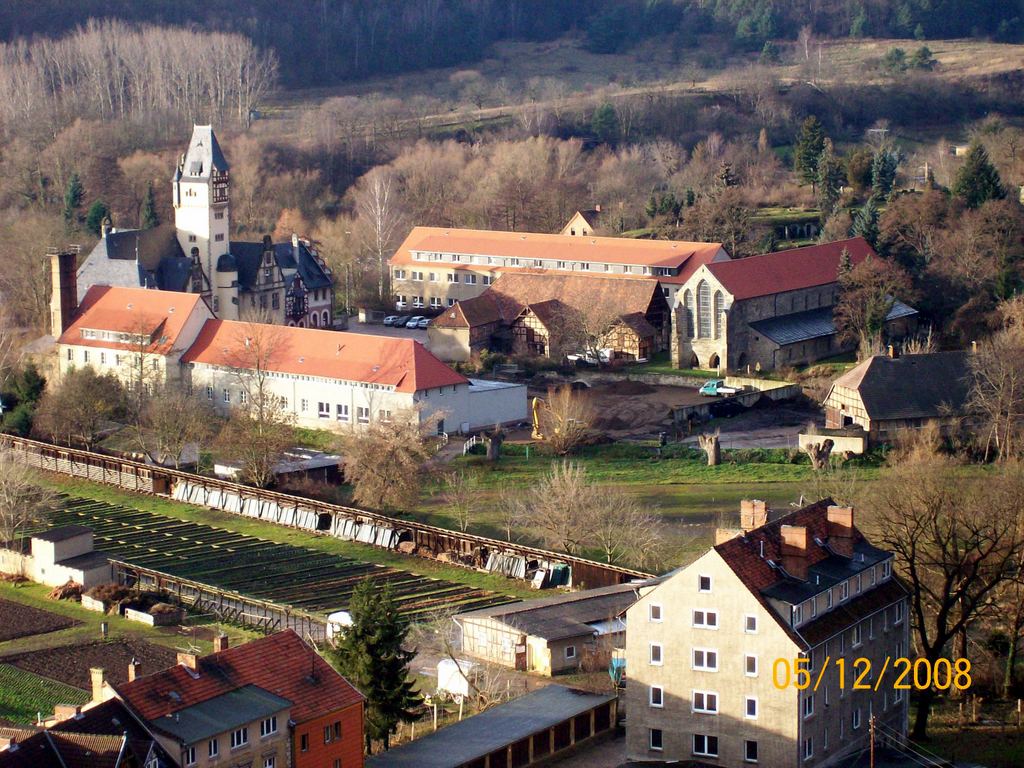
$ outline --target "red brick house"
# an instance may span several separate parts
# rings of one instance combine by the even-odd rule
[[[291,629],[231,649],[224,646],[204,658],[180,653],[178,666],[116,686],[105,685],[106,695],[120,698],[140,720],[146,723],[160,744],[184,766],[246,763],[259,768],[363,768],[363,733],[364,697]]]

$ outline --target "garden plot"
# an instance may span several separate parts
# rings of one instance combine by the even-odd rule
[[[509,597],[469,586],[293,545],[276,543],[211,526],[174,519],[113,504],[76,497],[63,497],[63,507],[52,517],[52,525],[79,524],[93,529],[96,549],[129,564],[158,571],[258,599],[322,615],[345,609],[356,584],[369,577],[377,583],[390,583],[402,613],[411,618],[426,615],[443,608],[464,611],[510,601]]]
[[[74,619],[22,604],[0,599],[0,643],[17,638],[49,633],[75,626],[81,623]]]
[[[49,678],[65,685],[89,691],[91,684],[89,669],[94,667],[103,668],[105,679],[115,685],[127,682],[128,665],[134,659],[142,665],[142,674],[151,674],[173,666],[176,662],[176,650],[133,638],[123,638],[115,640],[80,643],[30,652],[5,658],[4,662],[21,670]]]
[[[20,724],[34,724],[39,713],[52,715],[55,704],[83,705],[90,700],[90,694],[83,690],[56,682],[6,664],[0,664],[0,721],[7,720]]]

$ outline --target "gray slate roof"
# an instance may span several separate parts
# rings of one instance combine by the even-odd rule
[[[195,125],[188,149],[179,169],[183,177],[200,178],[210,177],[212,168],[222,172],[229,170],[228,165],[211,126]]]
[[[59,542],[82,535],[92,533],[92,529],[86,526],[74,525],[67,525],[31,534],[32,538],[38,539],[53,543]]]
[[[248,685],[175,712],[152,723],[158,729],[178,739],[184,744],[193,744],[257,720],[261,720],[290,707],[292,702],[255,685]],[[249,743],[258,742],[259,733],[249,733]],[[278,731],[287,730],[287,722],[278,722]]]
[[[781,346],[784,346],[809,340],[833,335],[837,333],[833,318],[833,307],[824,307],[780,316],[764,320],[751,322],[749,326]],[[918,314],[916,310],[896,300],[886,319],[889,321]]]
[[[619,615],[635,602],[640,584],[623,584],[492,607],[460,614],[455,619],[490,618],[517,629],[528,635],[543,638],[549,641],[594,635],[592,623],[607,621]]]
[[[484,756],[507,745],[548,729],[568,719],[614,699],[617,696],[590,693],[557,685],[549,685],[514,700],[458,722],[410,743],[368,758],[365,764],[367,768],[452,768]]]
[[[190,261],[181,250],[174,225],[166,224],[147,230],[131,229],[110,232],[100,240],[78,269],[78,293],[80,302],[91,285],[108,285],[122,287],[143,287],[182,292],[187,289],[191,271]]]
[[[296,270],[308,290],[312,290],[331,287],[332,282],[330,277],[305,245],[300,242],[298,248],[294,247],[290,241],[273,244],[275,260],[281,270]],[[230,250],[237,263],[239,275],[238,280],[244,290],[250,290],[256,285],[259,267],[263,258],[264,246],[262,242],[231,241]]]
[[[880,355],[871,357],[837,379],[833,385],[857,390],[869,417],[873,420],[898,420],[920,418],[931,418],[963,413],[971,387],[970,353],[963,351],[951,351],[923,354],[907,355],[895,358]]]

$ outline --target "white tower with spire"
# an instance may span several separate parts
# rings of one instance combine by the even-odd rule
[[[185,256],[197,255],[208,280],[213,281],[218,259],[221,255],[229,253],[230,243],[229,189],[228,164],[220,148],[211,126],[195,125],[187,152],[182,156],[172,181],[172,190],[177,236]]]

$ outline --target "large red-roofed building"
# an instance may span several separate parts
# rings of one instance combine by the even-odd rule
[[[678,289],[673,317],[673,361],[680,367],[743,370],[749,367],[764,370],[811,362],[849,350],[849,345],[840,341],[833,319],[833,309],[839,297],[838,273],[845,252],[852,267],[869,258],[879,258],[864,238],[858,238],[764,254],[741,259],[716,261],[699,266]],[[914,329],[916,311],[897,300],[888,316],[887,335],[899,338]]]

